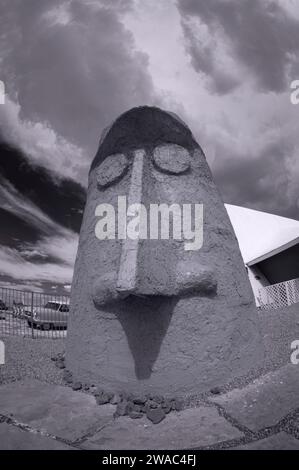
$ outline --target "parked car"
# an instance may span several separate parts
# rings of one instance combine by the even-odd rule
[[[8,310],[8,308],[4,302],[0,299],[0,320],[5,320],[6,318],[6,316],[4,312],[7,310]]]
[[[69,304],[56,301],[49,301],[42,307],[33,307],[33,314],[29,311],[26,310],[27,320],[29,326],[35,328],[46,329],[50,329],[59,328],[63,329],[67,328],[67,323],[69,311]]]
[[[30,306],[25,305],[23,302],[19,302],[13,301],[12,312],[13,316],[21,319],[26,318],[26,310],[30,309]]]

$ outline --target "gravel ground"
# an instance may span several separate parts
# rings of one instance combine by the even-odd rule
[[[0,365],[0,384],[11,382],[28,378],[34,378],[46,382],[54,384],[62,384],[62,370],[57,368],[51,358],[59,353],[64,352],[65,344],[65,339],[37,339],[25,338],[18,336],[1,336],[0,339],[5,343],[5,365]]]
[[[0,367],[0,384],[28,378],[35,378],[45,382],[56,384],[62,384],[62,370],[57,368],[51,358],[59,353],[64,352],[65,344],[65,339],[39,339],[23,338],[19,336],[4,336],[0,338],[4,341],[6,349],[6,364]],[[276,369],[289,362],[291,353],[291,342],[299,338],[299,304],[288,308],[279,310],[259,311],[259,315],[265,350],[265,361],[244,377],[237,378],[225,387],[220,387],[220,391],[223,392],[232,388],[240,388],[246,385],[260,375],[272,370]],[[190,405],[195,404],[207,394],[196,397],[192,397],[189,402]]]

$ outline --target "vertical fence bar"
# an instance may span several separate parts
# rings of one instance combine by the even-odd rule
[[[34,294],[35,293],[31,292],[31,335],[33,339],[34,337],[34,326],[33,322],[34,308]]]

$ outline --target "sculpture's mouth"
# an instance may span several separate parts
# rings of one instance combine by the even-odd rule
[[[128,301],[135,299],[142,299],[147,302],[158,297],[182,297],[189,296],[212,297],[216,295],[217,291],[217,281],[214,272],[208,268],[198,267],[195,271],[194,266],[183,265],[187,269],[178,271],[175,281],[167,285],[163,285],[153,282],[151,283],[147,278],[147,285],[143,284],[142,279],[137,278],[135,284],[128,285],[120,283],[116,272],[107,274],[98,278],[94,283],[92,295],[95,304],[99,307],[119,302]]]

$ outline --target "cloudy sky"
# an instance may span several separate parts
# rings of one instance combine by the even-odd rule
[[[299,77],[299,9],[297,0],[15,0],[0,0],[0,78],[6,86],[6,101],[0,108],[0,284],[4,285],[62,292],[69,290],[85,197],[88,168],[97,148],[101,131],[122,112],[136,105],[155,105],[179,114],[189,126],[203,148],[225,202],[270,212],[299,220],[299,136],[298,127],[299,107],[290,103],[290,84]]]

